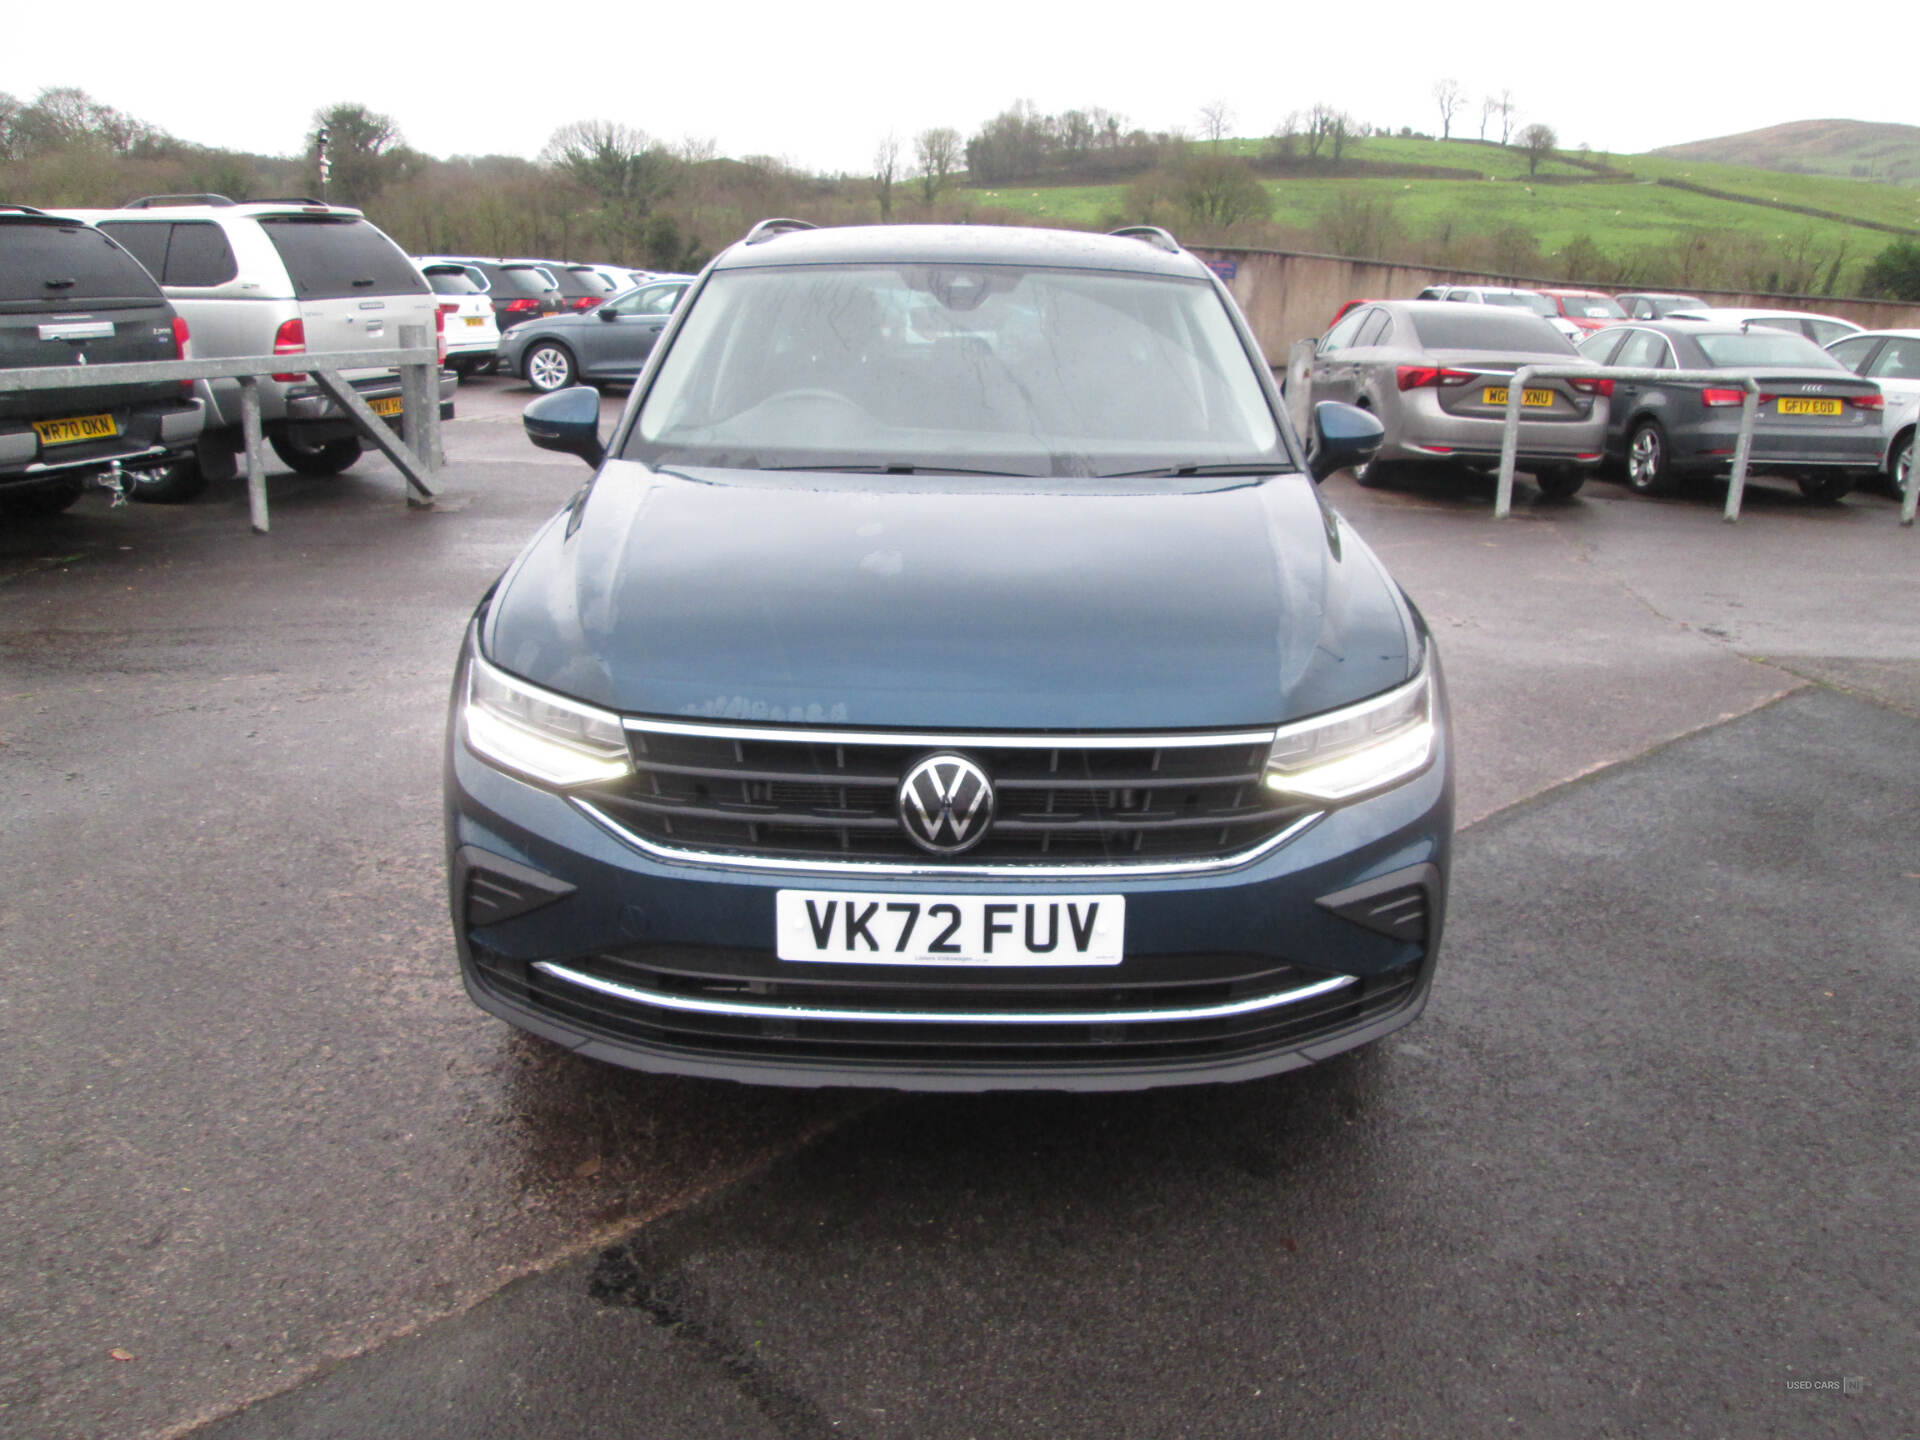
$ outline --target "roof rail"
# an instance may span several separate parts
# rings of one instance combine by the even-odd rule
[[[1173,254],[1181,254],[1181,248],[1177,240],[1166,229],[1156,226],[1141,225],[1121,228],[1108,233],[1113,237],[1137,239]]]
[[[812,223],[792,218],[767,218],[754,225],[742,243],[748,245],[761,243],[781,233],[819,228]]]
[[[223,195],[204,193],[200,194],[165,194],[140,197],[125,203],[121,209],[142,209],[189,205],[230,206],[236,203]]]
[[[0,211],[8,211],[33,216],[39,216],[48,213],[33,207],[21,204],[5,203],[0,203]]]
[[[314,206],[327,206],[332,209],[328,201],[306,196],[266,196],[245,203],[290,204],[296,204]]]

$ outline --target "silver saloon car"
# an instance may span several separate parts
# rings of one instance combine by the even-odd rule
[[[1509,378],[1524,365],[1579,365],[1582,359],[1570,342],[1542,317],[1509,309],[1425,301],[1385,301],[1354,310],[1320,340],[1310,370],[1312,399],[1348,402],[1375,412],[1386,431],[1376,458],[1354,472],[1362,485],[1385,485],[1419,467],[1495,468],[1501,449]],[[1556,499],[1572,495],[1602,460],[1612,384],[1607,379],[1540,379],[1525,386],[1518,440],[1518,468],[1533,474],[1541,492]]]

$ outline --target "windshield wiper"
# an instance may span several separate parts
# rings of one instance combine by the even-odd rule
[[[764,471],[788,472],[807,471],[859,474],[917,475],[924,474],[968,475],[1001,478],[1036,479],[1044,477],[1025,472],[985,469],[974,469],[938,464],[921,465],[898,463],[874,464],[842,464],[820,462],[814,463],[755,467]]]
[[[1152,468],[1132,471],[1103,473],[1095,478],[1099,479],[1263,475],[1289,472],[1294,468],[1289,462],[1277,460],[1264,462],[1232,462],[1209,464],[1192,464]]]

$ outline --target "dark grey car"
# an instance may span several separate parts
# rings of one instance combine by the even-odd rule
[[[158,284],[126,248],[81,220],[10,205],[0,207],[0,369],[13,370],[185,359],[189,332]],[[204,406],[175,380],[0,393],[0,517],[51,515],[73,505],[91,479],[121,467],[125,489],[140,498],[149,486],[164,485],[203,431]]]
[[[1874,382],[1858,377],[1808,339],[1778,330],[1676,321],[1616,326],[1596,333],[1578,348],[1594,363],[1632,369],[1725,371],[1726,386],[1617,380],[1606,450],[1624,462],[1626,485],[1640,494],[1668,494],[1686,478],[1728,473],[1736,445],[1747,374],[1761,385],[1750,461],[1757,469],[1789,472],[1809,499],[1836,500],[1879,469],[1883,394]]]
[[[635,380],[691,282],[691,277],[671,277],[632,289],[586,311],[557,315],[515,327],[501,336],[498,370],[526,379],[535,390],[546,393],[580,383]]]
[[[1496,466],[1502,446],[1508,378],[1524,365],[1576,365],[1580,359],[1573,346],[1545,318],[1510,308],[1431,301],[1385,301],[1355,309],[1320,340],[1311,367],[1312,397],[1355,404],[1376,413],[1386,430],[1375,460],[1354,472],[1362,485],[1383,485],[1417,467]],[[1571,496],[1601,459],[1611,385],[1604,380],[1541,380],[1526,387],[1519,431],[1519,464],[1550,497]]]

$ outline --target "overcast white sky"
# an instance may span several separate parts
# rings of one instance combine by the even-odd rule
[[[1851,19],[1783,26],[1774,7],[1667,5],[1627,24],[1606,6],[1489,4],[1464,10],[1390,0],[1322,5],[1071,6],[979,0],[950,4],[740,4],[716,6],[417,4],[218,7],[186,22],[151,4],[97,0],[86,5],[12,4],[0,53],[0,89],[26,100],[44,86],[70,84],[192,142],[278,154],[298,152],[315,108],[353,100],[394,116],[409,143],[431,154],[536,154],[552,130],[570,120],[605,117],[667,139],[712,138],[723,155],[782,155],[809,169],[865,171],[881,136],[948,124],[966,134],[1017,98],[1048,111],[1102,105],[1146,129],[1195,128],[1201,105],[1224,99],[1244,136],[1269,133],[1287,113],[1325,99],[1370,124],[1438,132],[1434,80],[1456,78],[1472,98],[1454,131],[1477,134],[1479,95],[1510,86],[1524,118],[1553,124],[1563,145],[1626,153],[1801,119],[1834,117],[1920,124],[1920,83],[1889,84],[1890,74],[1920,81],[1920,4],[1891,0],[1877,8],[1870,53]],[[1807,33],[1835,35],[1830,59],[1798,43]]]

